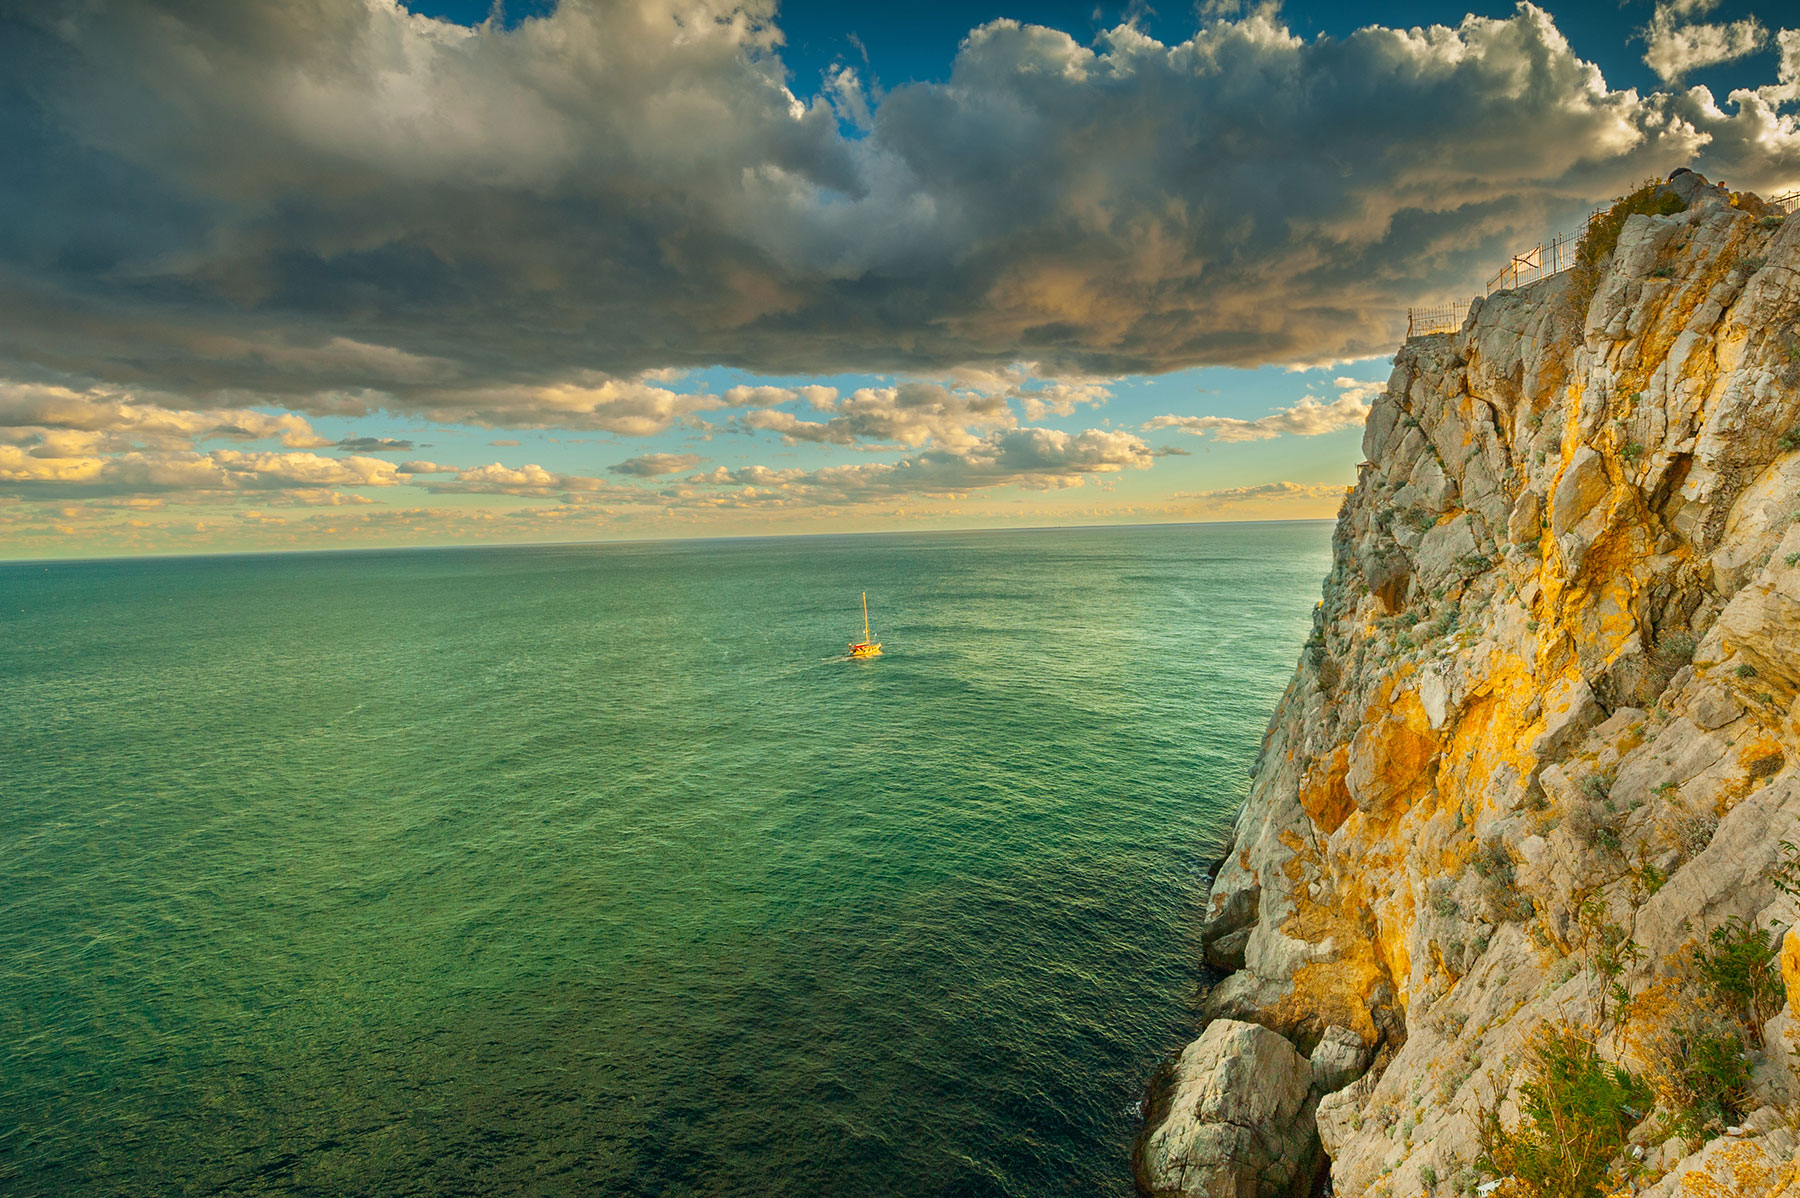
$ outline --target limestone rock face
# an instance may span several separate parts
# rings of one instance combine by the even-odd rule
[[[1207,996],[1211,1027],[1182,1057],[1191,1114],[1161,1126],[1160,1183],[1179,1193],[1267,1193],[1197,1186],[1271,1182],[1261,1166],[1207,1165],[1205,1142],[1234,1162],[1300,1122],[1323,1138],[1336,1195],[1446,1193],[1473,1187],[1482,1113],[1514,1119],[1525,1046],[1546,1023],[1595,1021],[1594,922],[1625,928],[1639,952],[1617,981],[1635,995],[1659,983],[1696,938],[1735,919],[1770,930],[1793,1000],[1800,1004],[1800,905],[1774,883],[1800,833],[1800,221],[1685,174],[1668,186],[1689,205],[1671,216],[1631,215],[1598,266],[1476,301],[1462,331],[1408,341],[1367,421],[1364,464],[1334,531],[1334,560],[1300,665],[1269,725],[1251,792],[1214,887],[1204,940],[1216,963],[1237,969]],[[1681,1193],[1681,1176],[1705,1169],[1732,1193],[1726,1165],[1752,1152],[1791,1153],[1800,1083],[1787,1035],[1800,1036],[1800,1005],[1774,1019],[1753,1057],[1750,1108],[1774,1111],[1732,1137],[1738,1148],[1650,1144],[1623,1193]],[[1242,1051],[1281,1082],[1259,1090],[1274,1132],[1202,1117],[1200,1096],[1235,1075],[1228,1055]],[[1623,1034],[1603,1049],[1635,1068]],[[1287,1039],[1280,1045],[1244,1029],[1251,1023]]]
[[[1201,1038],[1186,1047],[1176,1063],[1166,1117],[1146,1136],[1139,1154],[1140,1185],[1159,1198],[1305,1198],[1310,1186],[1317,1149],[1312,1107],[1313,1068],[1284,1037],[1256,1024],[1221,1019],[1210,1024]]]

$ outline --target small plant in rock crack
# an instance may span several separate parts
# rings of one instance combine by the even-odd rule
[[[1656,636],[1651,653],[1652,660],[1660,670],[1671,675],[1692,660],[1697,647],[1697,640],[1689,632],[1664,632]]]
[[[1485,572],[1493,566],[1493,559],[1482,552],[1460,554],[1455,560],[1455,565],[1464,572],[1471,574]]]
[[[1778,945],[1771,929],[1734,917],[1711,931],[1705,944],[1695,946],[1691,953],[1693,966],[1716,1000],[1742,1027],[1749,1045],[1758,1048],[1762,1046],[1762,1025],[1780,1011],[1786,996],[1778,961]]]
[[[1695,813],[1682,811],[1672,816],[1662,830],[1664,837],[1685,861],[1702,853],[1710,844],[1719,822],[1716,816],[1708,812]]]
[[[1779,842],[1778,860],[1764,871],[1766,878],[1781,892],[1793,898],[1800,899],[1800,845],[1784,840]]]
[[[1741,1025],[1701,987],[1695,986],[1690,976],[1677,976],[1655,982],[1632,999],[1624,1039],[1630,1054],[1642,1067],[1660,1108],[1666,1113],[1666,1127],[1659,1134],[1678,1133],[1694,1145],[1741,1117],[1748,1093],[1749,1073]]]
[[[1499,836],[1492,836],[1483,842],[1471,860],[1471,865],[1479,877],[1486,879],[1499,879],[1508,885],[1512,882],[1514,875],[1514,863],[1509,851]]]
[[[1526,1051],[1525,1080],[1520,1088],[1518,1123],[1506,1128],[1496,1111],[1483,1112],[1478,1134],[1483,1153],[1477,1167],[1490,1176],[1513,1179],[1512,1194],[1537,1198],[1599,1198],[1612,1161],[1623,1151],[1638,1118],[1629,1112],[1645,1109],[1653,1098],[1650,1088],[1625,1069],[1602,1060],[1594,1037],[1585,1029],[1566,1024],[1542,1028]]]

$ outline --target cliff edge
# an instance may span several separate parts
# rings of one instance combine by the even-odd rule
[[[1716,1194],[1800,1198],[1800,932],[1800,332],[1800,220],[1685,171],[1634,194],[1591,223],[1572,271],[1476,302],[1459,332],[1409,340],[1367,421],[1359,479],[1338,517],[1331,570],[1302,659],[1268,729],[1249,798],[1213,887],[1204,939],[1209,962],[1230,974],[1208,996],[1208,1013],[1231,1033],[1203,1036],[1170,1067],[1137,1157],[1140,1188],[1156,1195],[1304,1195],[1317,1184],[1312,1170],[1269,1167],[1317,1133],[1336,1195]],[[1211,1086],[1245,1044],[1276,1065],[1250,1070],[1286,1088],[1248,1121]],[[1243,1024],[1279,1032],[1286,1045],[1260,1043]]]

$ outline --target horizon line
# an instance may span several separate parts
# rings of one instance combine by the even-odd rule
[[[772,540],[832,537],[887,537],[921,535],[1046,532],[1051,531],[1165,528],[1222,525],[1327,523],[1336,521],[1336,516],[1226,520],[1156,521],[1051,525],[983,526],[932,529],[868,530],[848,532],[793,532],[713,536],[685,536],[556,541],[478,542],[443,544],[246,549],[187,552],[157,552],[18,558],[0,556],[0,567],[100,562],[153,560],[163,561],[226,558],[318,556],[340,554],[486,550],[592,546],[646,545]]]

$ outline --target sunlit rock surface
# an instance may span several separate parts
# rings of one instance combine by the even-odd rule
[[[1212,1017],[1272,1028],[1307,1055],[1335,1028],[1358,1038],[1353,1067],[1329,1070],[1314,1115],[1338,1196],[1452,1194],[1474,1186],[1480,1111],[1516,1118],[1523,1045],[1546,1021],[1594,1021],[1598,983],[1584,947],[1584,914],[1628,926],[1641,954],[1620,980],[1633,993],[1652,985],[1695,938],[1735,917],[1773,928],[1791,998],[1800,1003],[1800,910],[1770,879],[1787,842],[1800,836],[1800,223],[1686,174],[1666,185],[1688,204],[1672,216],[1632,215],[1597,266],[1477,302],[1461,332],[1409,341],[1368,420],[1359,480],[1344,507],[1312,639],[1270,725],[1250,797],[1212,892],[1207,957],[1232,972],[1209,996]],[[1743,1173],[1744,1160],[1793,1161],[1800,1089],[1793,1038],[1800,1006],[1768,1024],[1743,1125],[1704,1144],[1649,1143],[1625,1193],[1800,1194],[1800,1178]]]

